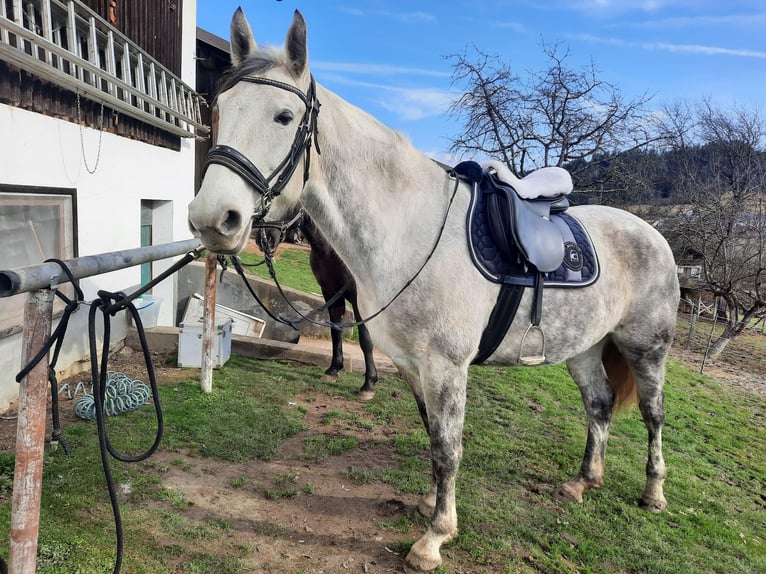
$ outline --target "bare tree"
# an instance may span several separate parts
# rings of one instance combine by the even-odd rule
[[[693,108],[678,104],[666,108],[666,124],[678,158],[676,187],[681,190],[684,204],[680,214],[670,223],[669,236],[678,256],[692,255],[700,259],[704,282],[714,295],[725,299],[728,313],[723,333],[715,342],[710,354],[711,359],[717,358],[730,341],[740,334],[752,320],[766,316],[766,290],[762,284],[766,267],[766,120],[758,110],[739,107],[726,111],[714,107],[708,99]],[[699,161],[703,148],[707,161]]]
[[[567,166],[575,177],[579,167],[586,170],[588,161],[596,157],[609,158],[643,146],[657,139],[651,128],[645,108],[650,98],[645,96],[632,100],[624,99],[617,87],[600,79],[595,64],[575,69],[568,67],[569,52],[559,43],[542,45],[548,63],[547,68],[539,72],[527,72],[522,76],[513,72],[509,64],[474,47],[473,52],[450,56],[453,62],[453,84],[465,84],[464,94],[453,103],[451,113],[464,124],[463,134],[452,141],[452,150],[462,154],[483,156],[502,160],[519,177],[542,166]]]

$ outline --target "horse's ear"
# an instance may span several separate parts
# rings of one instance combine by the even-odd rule
[[[232,19],[230,30],[232,63],[236,66],[257,49],[257,45],[254,39],[252,31],[250,26],[241,7],[238,7]]]
[[[307,37],[307,30],[305,20],[300,12],[297,9],[294,14],[294,18],[286,36],[285,46],[292,70],[296,77],[300,77],[307,68],[308,60]]]

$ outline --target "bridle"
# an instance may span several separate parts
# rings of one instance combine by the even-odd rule
[[[318,155],[321,153],[317,138],[318,130],[317,121],[320,105],[316,95],[316,85],[312,75],[308,90],[305,94],[295,86],[272,79],[255,76],[245,76],[240,81],[273,86],[296,94],[304,102],[306,109],[299,125],[289,153],[268,178],[242,153],[229,145],[215,145],[209,152],[204,166],[203,177],[211,163],[224,166],[235,172],[254,188],[257,193],[261,195],[261,205],[252,216],[254,224],[260,223],[268,213],[273,199],[280,195],[296,170],[301,158],[305,152],[304,173],[304,185],[309,178],[310,154],[313,136]],[[276,181],[272,183],[276,176]]]

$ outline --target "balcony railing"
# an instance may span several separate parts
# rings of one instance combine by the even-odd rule
[[[73,91],[122,113],[182,137],[205,137],[210,130],[201,119],[200,106],[206,105],[204,98],[87,6],[78,1],[46,0],[0,0],[0,58],[45,80]]]

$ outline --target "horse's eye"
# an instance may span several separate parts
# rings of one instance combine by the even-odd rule
[[[289,125],[292,121],[294,116],[293,116],[292,112],[288,111],[283,111],[275,116],[274,121],[284,126]]]

